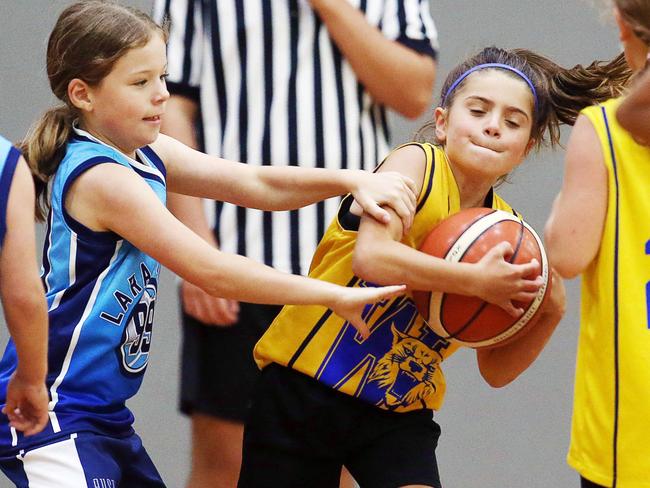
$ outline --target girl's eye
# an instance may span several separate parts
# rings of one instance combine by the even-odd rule
[[[476,109],[471,109],[469,110],[472,115],[476,115],[477,116],[482,115],[486,113],[485,110],[474,108]]]
[[[165,80],[169,77],[169,73],[165,72],[167,73],[163,73],[160,77],[161,81],[167,81]]]
[[[506,120],[506,124],[511,127],[514,128],[519,128],[520,126],[517,122],[510,120]]]
[[[147,80],[145,79],[141,80],[139,80],[135,82],[134,81],[134,85],[139,86],[144,86],[147,82]]]

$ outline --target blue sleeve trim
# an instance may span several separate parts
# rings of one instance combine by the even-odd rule
[[[7,227],[6,226],[6,220],[9,195],[13,178],[21,154],[13,145],[9,150],[0,178],[0,246],[3,245]]]
[[[76,233],[87,240],[104,243],[112,243],[122,238],[111,231],[93,231],[69,215],[65,208],[65,201],[67,192],[72,184],[82,173],[99,164],[108,163],[118,164],[124,166],[123,164],[106,156],[96,156],[85,161],[75,168],[68,176],[63,188],[61,195],[61,208],[66,224]]]
[[[144,146],[141,150],[162,174],[165,178],[167,177],[166,168],[163,161],[161,159],[150,146]]]

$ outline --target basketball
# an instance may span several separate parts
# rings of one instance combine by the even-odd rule
[[[529,225],[512,213],[486,208],[469,208],[461,211],[444,220],[431,231],[419,248],[422,252],[454,262],[476,263],[493,247],[503,241],[509,242],[515,252],[504,257],[513,264],[529,263],[534,257],[539,261],[544,282],[534,299],[527,303],[512,302],[525,310],[519,318],[514,318],[501,308],[476,297],[437,292],[413,291],[413,297],[418,310],[435,332],[443,338],[474,348],[485,348],[502,344],[513,337],[535,320],[545,298],[550,293],[549,269],[547,257],[541,239]]]

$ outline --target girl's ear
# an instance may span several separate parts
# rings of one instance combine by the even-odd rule
[[[447,121],[448,111],[441,107],[437,107],[434,111],[435,131],[435,135],[438,142],[442,144],[446,143]]]
[[[89,86],[82,79],[75,78],[70,81],[68,85],[68,97],[71,103],[77,108],[83,111],[88,111],[92,110],[92,99],[89,92]]]

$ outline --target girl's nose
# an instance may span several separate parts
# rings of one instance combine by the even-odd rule
[[[483,130],[486,135],[493,137],[498,137],[500,134],[500,126],[499,121],[495,118],[490,118],[487,122]]]
[[[159,103],[167,101],[170,97],[170,94],[168,90],[164,81],[162,81],[159,89],[156,93],[154,97],[154,101],[155,103]]]

